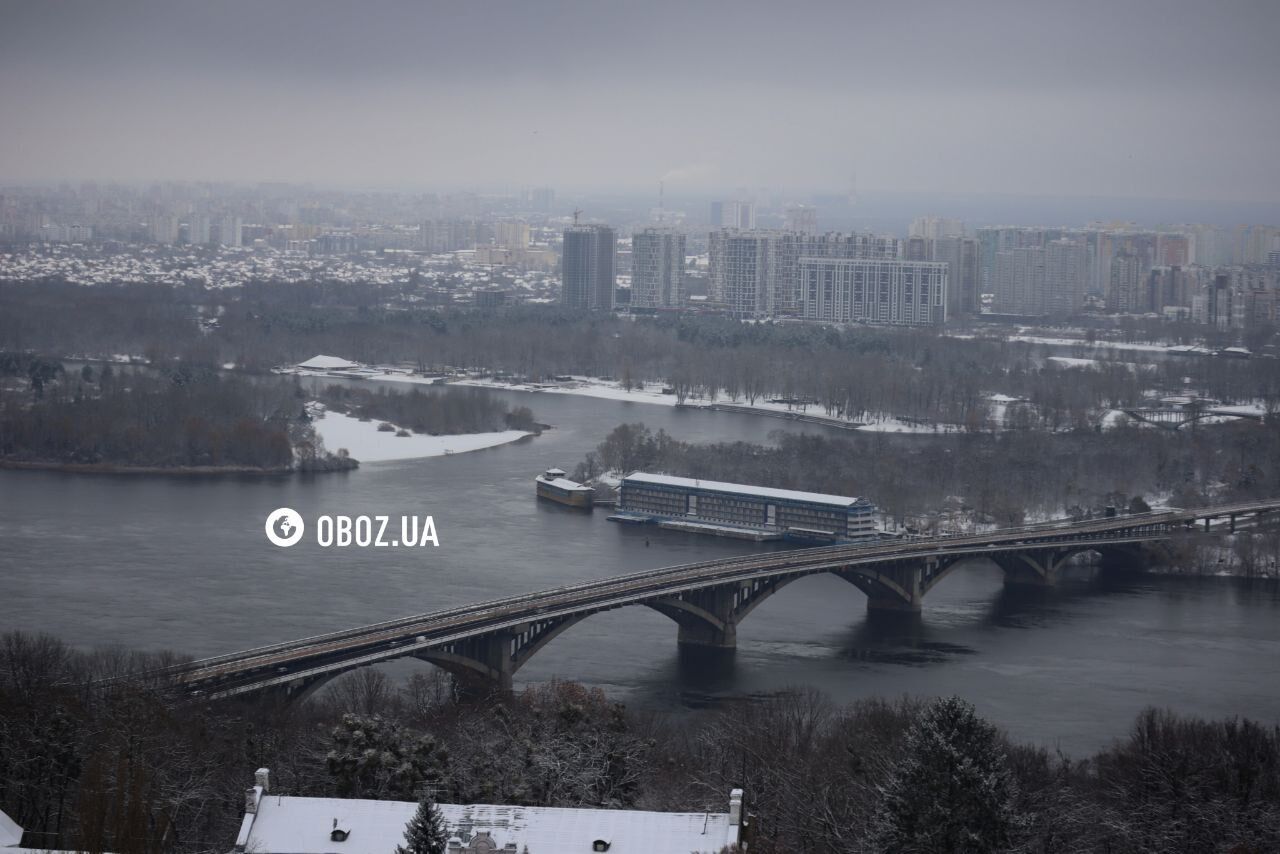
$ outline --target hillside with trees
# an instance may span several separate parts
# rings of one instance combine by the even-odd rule
[[[441,802],[691,811],[722,809],[730,788],[746,789],[749,850],[766,854],[1015,852],[1137,854],[1141,852],[1264,852],[1280,847],[1280,728],[1242,719],[1207,721],[1149,708],[1110,747],[1090,756],[1066,756],[1037,746],[1014,743],[959,699],[867,699],[841,707],[814,690],[796,690],[693,717],[672,718],[632,712],[596,691],[569,682],[533,686],[513,697],[460,702],[437,671],[417,673],[401,686],[371,668],[348,675],[319,697],[285,706],[265,700],[195,705],[176,701],[156,669],[178,661],[174,656],[73,650],[53,638],[10,633],[0,639],[0,807],[26,829],[27,847],[131,853],[229,851],[242,817],[244,787],[258,767],[270,767],[274,793],[416,801],[429,788]],[[429,820],[418,836],[439,838]]]

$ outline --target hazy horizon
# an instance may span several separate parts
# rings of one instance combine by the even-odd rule
[[[664,179],[669,194],[693,196],[749,187],[796,193],[846,192],[855,174],[859,191],[909,194],[1207,201],[1274,204],[1280,197],[1280,175],[1271,149],[1280,127],[1273,90],[1280,66],[1272,41],[1280,26],[1280,4],[1242,0],[1214,6],[1182,2],[1076,3],[1047,8],[1004,2],[915,4],[912,16],[890,5],[725,3],[615,5],[551,2],[522,5],[479,2],[461,8],[434,3],[233,2],[202,6],[163,3],[7,2],[0,52],[0,177],[11,182],[184,180],[242,183],[277,181],[366,189],[494,189],[550,185],[564,192],[650,192]]]

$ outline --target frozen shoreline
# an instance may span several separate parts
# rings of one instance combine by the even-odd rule
[[[351,457],[363,463],[370,463],[434,457],[484,449],[510,443],[535,434],[519,430],[513,430],[468,434],[440,435],[412,434],[406,437],[399,437],[393,432],[378,431],[379,421],[361,421],[357,418],[329,410],[313,421],[313,427],[331,453],[345,448]]]
[[[801,408],[759,399],[753,405],[742,398],[734,399],[720,396],[713,401],[704,397],[690,395],[685,398],[685,406],[701,407],[715,404],[739,408],[731,411],[757,415],[784,414],[811,415],[832,422],[829,426],[845,427],[856,432],[885,432],[930,434],[962,432],[957,425],[923,425],[892,417],[877,417],[864,421],[827,416],[819,404]],[[523,384],[475,379],[450,381],[449,385],[535,393],[573,395],[626,402],[651,404],[672,407],[679,405],[677,395],[661,393],[661,384],[643,384],[629,391],[612,382],[575,377],[571,384]]]

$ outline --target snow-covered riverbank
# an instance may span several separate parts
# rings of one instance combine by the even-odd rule
[[[554,394],[562,394],[673,407],[679,404],[677,396],[663,392],[661,383],[638,384],[629,389],[614,381],[575,376],[572,380],[558,383],[530,384],[510,383],[487,379],[471,379],[450,381],[451,385]],[[683,404],[690,406],[725,405],[747,414],[807,414],[821,417],[830,421],[847,423],[851,429],[869,432],[919,433],[936,433],[959,432],[961,428],[954,425],[928,425],[903,419],[881,416],[872,418],[868,421],[858,421],[827,416],[820,404],[801,407],[764,399],[750,403],[744,398],[717,397],[714,401],[702,396],[688,395]]]
[[[534,434],[525,431],[513,430],[468,434],[434,436],[422,434],[399,436],[394,432],[378,431],[379,421],[365,421],[340,413],[329,411],[314,419],[313,426],[329,451],[347,450],[350,456],[364,463],[432,457],[479,450],[509,443]]]

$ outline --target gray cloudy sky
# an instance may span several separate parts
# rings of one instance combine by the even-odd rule
[[[61,178],[287,180],[366,186],[641,188],[665,176],[674,191],[753,186],[840,190],[856,169],[860,188],[919,192],[1077,194],[1268,201],[1280,199],[1279,1],[1273,0],[1108,0],[1104,2],[607,2],[449,0],[445,2],[84,2],[0,0],[0,179]]]

